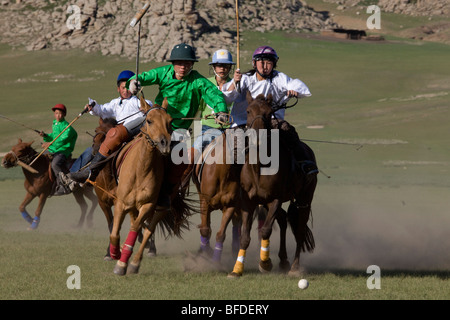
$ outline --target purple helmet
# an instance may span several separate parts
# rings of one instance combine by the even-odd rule
[[[272,48],[268,46],[261,46],[254,51],[252,58],[252,60],[257,60],[265,58],[270,59],[274,62],[274,63],[278,61],[279,58],[275,50]]]

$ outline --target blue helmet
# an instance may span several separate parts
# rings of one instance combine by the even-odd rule
[[[224,49],[220,49],[220,50],[215,51],[212,58],[212,62],[209,63],[209,65],[216,64],[230,64],[235,65],[235,64],[232,59],[232,56],[230,52]]]
[[[118,87],[121,81],[126,81],[128,80],[135,75],[135,73],[129,70],[124,70],[118,75],[117,79],[117,83]]]

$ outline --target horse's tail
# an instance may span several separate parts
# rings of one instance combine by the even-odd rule
[[[195,205],[196,200],[186,199],[181,194],[177,193],[171,203],[171,208],[158,225],[162,233],[166,238],[170,236],[176,236],[182,238],[183,231],[190,229],[189,217],[200,211],[198,209]]]
[[[302,252],[308,251],[312,253],[315,247],[315,242],[313,234],[307,223],[308,222],[311,210],[310,205],[304,206],[300,206],[295,202],[291,202],[288,209],[287,214],[288,221],[294,234],[299,231],[300,242]]]

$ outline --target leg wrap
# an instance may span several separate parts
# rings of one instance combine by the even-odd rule
[[[201,249],[204,250],[207,248],[211,247],[210,246],[209,238],[207,237],[200,236],[201,240]]]
[[[21,213],[22,217],[30,224],[34,223],[33,222],[33,219],[32,218],[28,213],[26,210],[22,212]]]
[[[215,261],[219,262],[221,259],[222,252],[223,248],[223,243],[219,242],[216,242],[214,251],[213,256],[213,261]]]
[[[115,151],[125,142],[129,139],[129,135],[127,130],[124,126],[120,124],[115,127],[111,128],[108,132],[105,139],[101,145],[99,151],[102,155],[106,157],[111,154]]]
[[[119,260],[121,258],[121,254],[119,246],[115,246],[111,244],[110,245],[110,254],[111,258],[115,260]]]
[[[40,218],[36,216],[35,216],[30,227],[32,229],[36,229],[38,227],[40,220]]]
[[[129,259],[132,254],[134,245],[136,241],[138,234],[138,232],[134,231],[130,231],[123,247],[121,256],[120,261],[127,263]]]
[[[233,270],[234,273],[241,275],[243,274],[244,267],[244,263],[246,252],[246,250],[240,249],[238,255],[238,257]]]
[[[261,240],[260,258],[261,261],[265,261],[269,260],[270,256],[270,240],[268,239],[266,240]]]

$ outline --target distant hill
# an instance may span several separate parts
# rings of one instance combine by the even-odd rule
[[[29,50],[80,48],[88,52],[100,52],[104,55],[135,56],[137,44],[137,27],[133,28],[128,24],[147,1],[138,0],[0,0],[0,42],[15,46],[24,46]],[[428,16],[430,22],[414,29],[405,30],[397,35],[405,37],[450,43],[450,22],[446,20],[434,23],[430,17],[443,17],[450,16],[450,1],[446,0],[317,0],[306,1],[302,0],[271,1],[267,0],[240,0],[239,5],[239,17],[240,31],[250,30],[265,32],[275,30],[284,30],[292,32],[318,32],[323,30],[343,27],[348,28],[365,28],[354,23],[355,19],[347,13],[350,23],[346,25],[344,20],[337,19],[336,11],[342,17],[352,8],[364,8],[371,4],[377,4],[383,12],[391,12],[413,16]],[[164,1],[150,1],[150,9],[142,21],[141,42],[141,61],[163,61],[167,59],[173,46],[181,42],[185,42],[196,47],[198,58],[208,58],[218,47],[225,47],[232,51],[236,49],[236,9],[234,0],[168,0]],[[324,4],[333,7],[331,11],[315,9]],[[78,26],[73,18],[80,17]]]
[[[147,1],[131,0],[105,1],[95,0],[57,1],[53,0],[1,0],[0,25],[2,29],[0,40],[13,46],[25,45],[28,50],[81,48],[89,52],[98,51],[105,55],[112,54],[131,57],[136,55],[137,29],[129,26],[130,21]],[[221,47],[236,48],[236,19],[235,0],[198,0],[168,0],[166,1],[150,1],[151,7],[142,21],[141,42],[142,60],[165,61],[174,45],[183,42],[194,45],[197,49],[197,57],[208,58],[213,51]],[[304,1],[276,1],[251,0],[239,2],[240,31],[253,30],[264,32],[272,30],[313,31],[338,27],[326,13],[316,12],[307,6]],[[71,30],[67,24],[78,12],[68,12],[69,5],[76,5],[80,18],[79,28]]]

